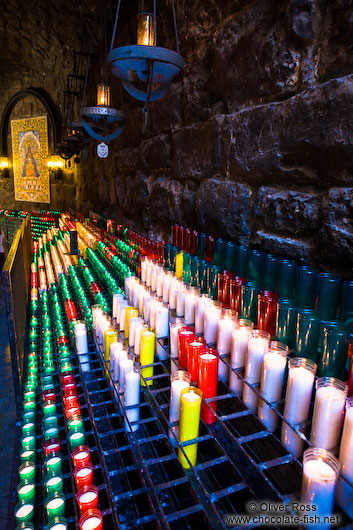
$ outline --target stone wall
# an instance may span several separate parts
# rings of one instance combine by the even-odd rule
[[[63,119],[64,91],[66,87],[66,76],[72,72],[74,59],[73,51],[81,50],[84,44],[88,50],[88,30],[94,38],[91,22],[90,10],[94,4],[92,0],[89,0],[83,4],[66,0],[58,0],[51,2],[44,0],[29,1],[23,0],[8,0],[1,6],[0,29],[0,116],[11,98],[21,90],[33,87],[43,89],[55,104],[59,118]],[[80,178],[81,168],[74,166],[64,172],[63,180],[51,179],[51,205],[14,201],[14,178],[6,179],[0,177],[0,208],[19,209],[33,209],[50,207],[54,209],[64,209],[70,206],[76,208],[78,198],[77,183]],[[36,98],[26,97],[16,105],[9,120],[46,114],[45,110]],[[9,153],[11,156],[11,139],[9,135]]]
[[[353,115],[352,111],[353,99],[353,2],[345,0],[238,0],[181,0],[177,3],[181,50],[185,63],[185,75],[175,82],[166,97],[152,105],[148,134],[143,136],[141,108],[129,101],[126,126],[122,136],[112,145],[108,161],[98,161],[93,151],[85,168],[83,185],[87,195],[87,205],[147,233],[156,229],[161,236],[169,235],[171,223],[181,223],[210,233],[257,246],[265,250],[349,274],[353,263]],[[174,46],[171,38],[166,40],[167,46]]]

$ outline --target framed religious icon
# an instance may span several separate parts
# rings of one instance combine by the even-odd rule
[[[31,118],[11,120],[11,129],[14,181],[15,195],[15,201],[26,201],[44,203],[50,203],[50,185],[49,172],[47,167],[48,147],[48,131],[47,116],[40,116]]]

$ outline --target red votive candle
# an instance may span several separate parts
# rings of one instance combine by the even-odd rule
[[[80,406],[75,405],[68,408],[65,407],[65,415],[67,419],[74,415],[80,415]]]
[[[222,304],[223,308],[230,308],[230,288],[231,282],[234,278],[233,272],[229,271],[224,271],[218,275],[218,299]]]
[[[80,530],[103,530],[103,516],[101,510],[89,510],[80,517],[79,522],[79,526]]]
[[[60,452],[61,448],[61,443],[60,439],[50,439],[44,443],[44,451],[46,456],[54,452]]]
[[[66,397],[70,395],[77,395],[77,388],[75,383],[65,383],[67,384],[63,385],[64,395]]]
[[[191,327],[184,326],[178,330],[178,337],[179,359],[179,365],[180,369],[187,370],[187,341],[192,341],[195,337],[195,329]]]
[[[258,329],[266,331],[270,334],[271,338],[275,336],[276,313],[277,305],[277,294],[271,291],[263,290],[258,295],[257,325]]]
[[[75,482],[77,490],[80,490],[83,486],[92,485],[93,483],[93,466],[90,464],[88,464],[84,466],[75,467],[74,470],[74,474]]]
[[[66,397],[64,397],[64,404],[65,408],[69,408],[73,406],[79,406],[78,397],[77,395],[70,395]]]
[[[56,400],[56,395],[55,391],[51,390],[45,390],[43,393],[43,400],[46,401],[51,401],[55,402]]]
[[[191,238],[191,232],[189,228],[185,228],[184,231],[184,249],[186,252],[190,252]]]
[[[81,515],[88,510],[98,509],[98,488],[93,485],[88,485],[82,487],[78,492],[76,496],[77,501],[79,509]]]
[[[199,357],[205,350],[205,342],[195,339],[187,343],[187,371],[190,373],[191,383],[197,383],[199,375]]]
[[[246,283],[248,279],[237,276],[235,278],[230,280],[230,307],[236,314],[239,318],[240,313],[241,295],[241,291],[242,285]]]
[[[205,352],[200,355],[199,360],[199,388],[203,394],[203,398],[211,398],[217,396],[218,372],[218,351],[211,348],[206,348]],[[202,401],[201,412],[201,418],[208,424],[214,423],[216,419],[212,411],[216,412],[217,408],[216,401],[207,404]]]
[[[194,230],[191,232],[190,243],[190,252],[194,254],[198,253],[197,252],[198,238],[198,231]]]
[[[76,448],[72,451],[71,455],[73,460],[74,466],[75,467],[87,466],[87,465],[91,464],[90,455],[90,448],[87,446],[83,445]]]
[[[73,374],[71,373],[73,372],[65,372],[61,374],[61,379],[63,387],[69,383],[75,383],[75,379]]]

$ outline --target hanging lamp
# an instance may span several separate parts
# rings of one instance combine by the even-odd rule
[[[95,139],[103,143],[106,148],[97,152],[102,159],[107,156],[107,147],[104,143],[115,139],[120,135],[123,130],[125,119],[125,114],[121,111],[110,106],[110,87],[107,82],[107,71],[105,71],[104,77],[106,81],[98,83],[96,91],[96,106],[82,107],[80,112],[83,126],[88,135]],[[85,96],[89,67],[89,60],[88,63],[83,100]],[[105,61],[105,66],[107,70],[107,64]],[[102,152],[106,153],[101,156]]]
[[[156,0],[153,0],[153,13],[146,12],[142,9],[137,18],[137,44],[113,48],[114,44],[121,1],[119,0],[115,20],[110,51],[108,55],[108,63],[114,76],[118,77],[126,91],[134,98],[145,103],[144,111],[147,112],[149,103],[163,97],[168,90],[173,79],[184,70],[184,61],[180,54],[174,0],[172,2],[175,38],[177,51],[162,47],[156,46]],[[138,87],[139,81],[144,84],[144,88]]]

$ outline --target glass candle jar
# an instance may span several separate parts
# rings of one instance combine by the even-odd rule
[[[79,524],[80,530],[103,530],[103,515],[99,510],[95,509],[89,509],[80,517]]]
[[[345,402],[348,390],[347,385],[338,379],[326,377],[323,377],[316,380],[316,391],[310,440],[315,447],[320,447],[329,450],[334,450],[338,444],[342,428],[342,419],[344,412]]]
[[[231,354],[231,368],[234,369],[245,368],[245,362],[248,346],[249,339],[253,328],[253,324],[250,320],[242,319],[238,319],[235,323],[235,328],[232,333]],[[229,385],[232,390],[238,396],[242,395],[243,383],[241,378],[233,371],[230,371]]]
[[[284,384],[288,350],[288,346],[278,341],[271,341],[268,350],[264,355],[262,367],[260,391],[261,396],[270,403],[278,402],[282,396]],[[279,420],[279,414],[260,398],[258,408],[258,416],[262,422],[270,432],[275,432],[278,426]]]
[[[203,339],[194,337],[194,340],[186,341],[187,359],[187,370],[190,375],[191,381],[193,383],[197,383],[199,374],[199,357],[205,350],[205,344]]]
[[[200,353],[199,358],[199,374],[198,378],[199,388],[202,393],[204,399],[209,399],[214,397],[217,395],[218,375],[218,370],[219,362],[218,357],[219,353],[217,350],[210,348],[206,348],[205,351]],[[210,403],[205,403],[203,400],[201,408],[201,418],[208,424],[213,424],[216,420],[217,402],[213,401]]]
[[[35,465],[34,463],[30,461],[25,461],[19,468],[19,473],[20,481],[23,482],[26,480],[31,482],[35,481],[36,470]]]
[[[56,493],[47,498],[45,505],[48,519],[49,521],[56,517],[64,517],[65,513],[65,499],[64,494]]]
[[[296,334],[295,352],[297,356],[306,357],[311,359],[315,362],[317,361],[318,353],[318,347],[320,328],[320,318],[313,312],[311,310],[299,309],[297,317]]]
[[[237,317],[240,317],[241,307],[241,288],[247,281],[248,279],[237,276],[230,280],[230,307],[235,313]]]
[[[258,284],[253,282],[249,281],[241,286],[241,318],[255,322],[257,318],[257,311],[258,295],[260,290]]]
[[[258,296],[257,317],[257,327],[261,330],[267,331],[271,337],[275,337],[276,317],[277,301],[277,297],[276,293],[264,290],[259,292]]]
[[[296,304],[298,308],[314,308],[315,304],[315,300],[317,283],[317,277],[318,271],[308,266],[298,266],[297,269],[296,294]]]
[[[73,432],[68,435],[71,450],[75,449],[75,448],[80,446],[85,445],[85,436],[84,432],[77,431],[79,432]]]
[[[268,351],[270,338],[269,332],[257,329],[252,331],[249,339],[247,355],[246,354],[245,367],[244,380],[252,385],[260,384],[261,376],[261,372],[264,355]],[[258,395],[249,385],[245,384],[243,387],[243,400],[245,404],[251,411],[256,412],[258,407]]]
[[[19,523],[25,522],[26,524],[32,520],[34,516],[34,504],[26,501],[20,501],[15,507],[14,511],[15,515],[16,522]]]
[[[335,489],[340,469],[340,464],[336,457],[324,449],[315,447],[305,450],[303,458],[303,477],[300,502],[303,504],[313,504],[316,508],[314,513],[320,517],[327,516],[329,517],[332,513],[334,503]],[[330,523],[321,525],[317,524],[313,528],[323,528],[327,530],[331,527]]]
[[[85,466],[89,464],[91,464],[90,452],[90,448],[87,446],[79,446],[73,450],[71,455],[73,460],[74,466],[75,467]]]
[[[91,464],[87,464],[82,466],[76,467],[74,469],[74,477],[77,490],[78,490],[84,486],[93,484],[93,467]]]
[[[48,455],[45,461],[45,465],[47,472],[51,474],[55,473],[61,473],[62,469],[62,459],[61,454],[57,452],[53,452]]]
[[[338,306],[338,300],[340,292],[341,282],[341,276],[323,272],[318,274],[317,279],[317,293],[316,297],[315,308],[322,320],[331,320],[336,318]]]
[[[98,509],[98,488],[93,485],[88,485],[82,487],[78,492],[76,496],[77,501],[79,509],[81,515],[89,510]]]
[[[297,309],[294,305],[292,300],[282,299],[278,301],[277,305],[276,320],[276,324],[275,335],[276,339],[284,343],[292,350],[295,346],[296,329],[297,315]]]
[[[348,350],[348,335],[346,331],[341,328],[326,326],[323,330],[323,338],[322,351],[318,363],[318,373],[320,377],[335,377],[343,380]]]
[[[35,496],[35,485],[34,481],[30,481],[26,480],[25,481],[20,483],[17,487],[17,494],[20,502],[26,502],[34,504]]]
[[[169,436],[172,446],[175,447],[177,446],[176,440],[180,439],[179,438],[179,424],[175,425],[180,419],[180,407],[181,389],[189,388],[191,379],[189,373],[185,371],[181,370],[176,370],[171,376],[171,393],[169,411],[169,421],[172,425],[170,427],[169,432]]]
[[[45,455],[47,456],[52,453],[57,452],[55,453],[60,453],[61,447],[61,443],[60,439],[52,439],[45,442],[43,447],[44,449]]]
[[[281,436],[281,440],[286,449],[297,458],[301,457],[304,447],[304,442],[290,426],[304,423],[308,419],[310,412],[311,401],[317,367],[315,363],[308,358],[294,357],[289,360],[288,375],[284,409],[283,416],[287,421],[282,423]]]
[[[179,363],[179,367],[185,370],[187,367],[187,341],[192,341],[195,337],[195,328],[185,326],[178,329],[178,341]]]
[[[45,478],[45,488],[48,496],[50,496],[56,493],[60,494],[61,493],[63,492],[63,478],[62,474],[56,473],[52,474],[48,474]]]
[[[277,291],[279,299],[288,299],[292,300],[295,296],[296,276],[297,276],[296,263],[293,261],[285,259],[280,260],[278,275]]]
[[[181,391],[181,405],[180,420],[179,441],[183,442],[192,440],[198,438],[200,418],[202,397],[202,392],[197,388],[191,386],[182,390]],[[183,451],[179,446],[178,452],[178,456],[184,468],[186,469],[190,468],[190,464],[194,466],[197,460],[197,442],[183,447]],[[188,460],[186,459],[185,455],[187,456]]]

